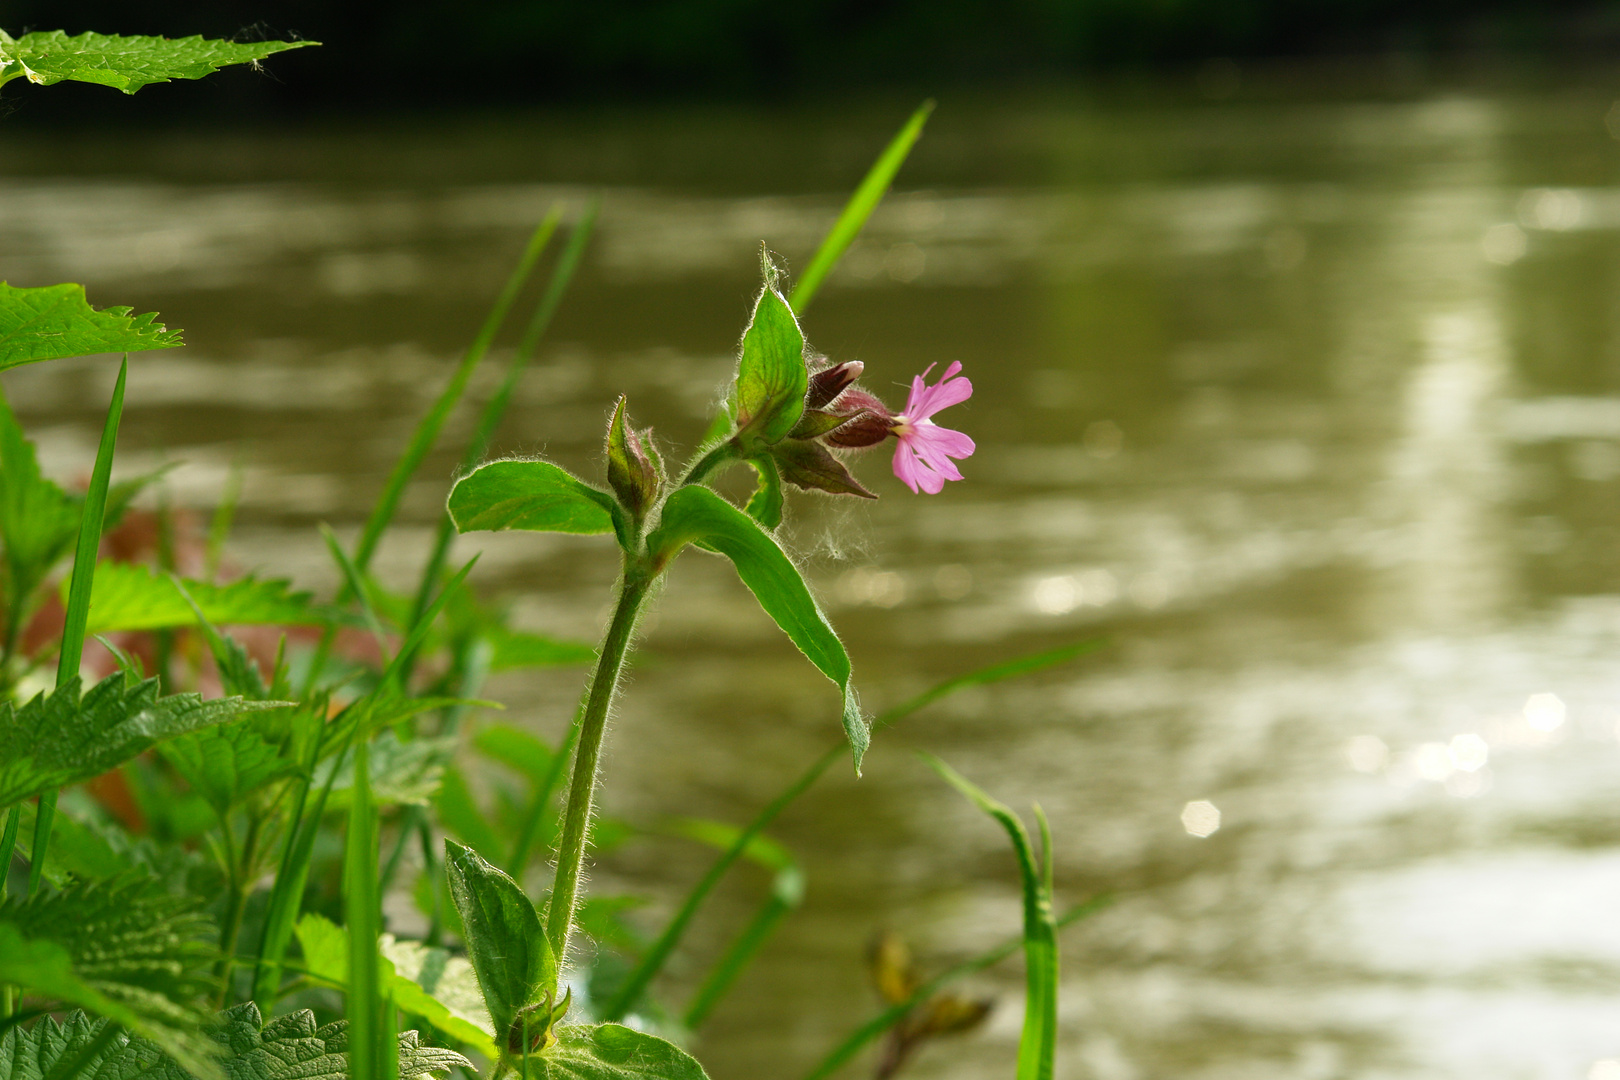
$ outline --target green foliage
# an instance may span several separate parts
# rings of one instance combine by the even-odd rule
[[[774,530],[781,525],[784,499],[780,473],[773,457],[765,454],[748,460],[758,478],[756,487],[745,506],[746,513],[757,521],[767,530]]]
[[[97,569],[88,629],[91,633],[187,626],[197,621],[197,608],[208,621],[216,625],[322,625],[339,619],[337,613],[314,604],[310,593],[292,591],[288,580],[245,578],[223,585],[182,578],[183,594],[174,579],[150,568],[126,563],[104,563]],[[195,609],[186,601],[187,592],[196,603]]]
[[[427,805],[439,789],[446,766],[453,756],[457,745],[456,737],[423,737],[403,742],[391,731],[385,731],[372,742],[368,750],[369,788],[372,802],[377,806]],[[352,753],[322,763],[315,771],[315,785],[324,786],[330,777],[331,795],[327,807],[329,811],[347,808],[353,791]],[[418,701],[422,699],[400,699],[404,701]]]
[[[270,783],[290,776],[298,771],[298,763],[286,756],[282,746],[270,740],[252,718],[243,719],[180,736],[163,745],[160,751],[187,782],[221,816],[238,805],[250,794]]]
[[[75,1075],[148,1080],[192,1080],[197,1074],[170,1057],[154,1041],[115,1030],[106,1019],[94,1019],[76,1011],[61,1023],[47,1016],[31,1027],[12,1026],[0,1038],[0,1080],[71,1080]],[[300,1010],[263,1023],[258,1007],[247,1002],[218,1015],[207,1029],[212,1050],[227,1080],[347,1080],[349,1074],[347,1026],[342,1021],[318,1027],[310,1009]],[[470,1063],[450,1050],[422,1046],[416,1032],[407,1030],[398,1039],[398,1067],[400,1076],[416,1077],[470,1067]],[[92,1051],[77,1068],[69,1068],[84,1051]],[[219,1075],[218,1069],[208,1069],[204,1075]]]
[[[665,503],[660,529],[648,539],[649,549],[667,561],[686,543],[698,542],[729,557],[741,578],[765,610],[816,667],[843,691],[842,719],[857,773],[871,737],[851,684],[850,662],[843,646],[791,560],[757,522],[705,487],[689,486],[675,491]]]
[[[239,43],[193,37],[174,39],[146,36],[120,36],[86,32],[72,37],[61,31],[33,32],[16,39],[0,37],[0,86],[18,77],[42,86],[69,80],[108,86],[132,95],[143,86],[175,79],[199,79],[233,64],[254,63],[278,52],[319,43],[270,41]]]
[[[1026,829],[1018,816],[934,756],[922,754],[927,765],[1006,830],[1018,862],[1022,882],[1027,985],[1026,1010],[1018,1057],[1017,1080],[1052,1080],[1057,1032],[1058,951],[1050,891],[1050,839],[1044,816],[1040,816],[1047,877],[1039,871]]]
[[[201,939],[211,924],[193,911],[195,901],[163,892],[151,878],[127,874],[103,883],[76,882],[61,891],[48,891],[0,905],[0,982],[18,984],[58,1002],[89,1008],[149,1039],[195,1074],[216,1075],[209,1044],[195,1033],[203,1017],[186,1004],[197,997],[204,984],[198,968],[212,953]]]
[[[485,464],[455,483],[447,503],[450,514],[459,532],[514,529],[585,534],[613,532],[617,505],[611,495],[585,484],[560,467],[544,461],[504,460]]]
[[[188,693],[159,697],[157,678],[137,682],[120,672],[104,679],[80,699],[80,681],[75,677],[48,695],[41,694],[19,707],[8,701],[0,702],[0,745],[7,749],[0,761],[0,807],[101,774],[162,741],[227,722],[247,712],[273,707],[274,703],[249,702],[237,697],[204,701],[198,694]]]
[[[391,1002],[403,1013],[413,1015],[493,1061],[498,1057],[489,1030],[489,1020],[479,1001],[474,1012],[454,1010],[418,981],[427,972],[438,971],[433,977],[435,987],[442,986],[467,1010],[468,982],[476,1003],[477,989],[468,961],[451,957],[445,949],[429,949],[416,943],[396,942],[387,934],[379,940],[379,992],[384,999]],[[346,988],[350,985],[351,946],[348,931],[317,914],[307,912],[295,927],[306,970],[318,979]],[[404,973],[395,961],[396,957],[409,965]]]
[[[499,1045],[517,1053],[522,1051],[521,1015],[531,1006],[551,1000],[557,987],[558,965],[533,905],[515,881],[471,850],[446,839],[445,862],[451,894],[462,921],[470,960],[477,976]]]
[[[170,331],[155,321],[155,312],[131,317],[129,307],[113,307],[98,311],[89,305],[82,285],[69,283],[33,288],[19,288],[0,281],[0,370],[32,362],[91,354],[139,351],[182,346],[180,331]],[[0,41],[0,54],[8,47]],[[0,68],[0,82],[5,79],[4,71]]]
[[[744,334],[733,399],[739,440],[747,446],[756,442],[768,446],[782,440],[795,428],[803,412],[809,374],[804,359],[805,340],[790,307],[777,290],[777,275],[768,255],[764,256],[765,285],[757,300],[751,321]]]
[[[674,1044],[650,1034],[612,1023],[595,1025],[565,1025],[556,1029],[557,1043],[548,1050],[527,1058],[529,1080],[707,1080],[707,1076],[697,1061]]]
[[[7,575],[4,601],[8,616],[7,647],[18,630],[34,592],[54,564],[65,554],[78,531],[82,505],[57,485],[41,475],[33,444],[27,441],[4,397],[0,394],[0,536],[4,542]]]
[[[934,102],[930,99],[920,106],[885,149],[859,185],[799,280],[790,301],[795,311],[802,312],[808,308],[824,280],[850,246],[882,199],[921,133],[924,125],[934,107]]]
[[[376,959],[381,924],[380,893],[378,882],[378,815],[369,798],[367,744],[363,741],[354,746],[353,787],[344,852],[343,889],[345,923],[349,932],[349,983],[344,1003],[353,1047],[351,1073],[355,1080],[388,1080],[389,1067],[383,1061],[385,1031],[392,1027],[389,1013],[385,1013],[380,984],[381,971]]]

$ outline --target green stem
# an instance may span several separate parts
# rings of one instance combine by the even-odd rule
[[[239,938],[253,875],[253,867],[257,857],[257,848],[260,820],[257,815],[251,815],[249,820],[238,865],[232,868],[230,884],[231,890],[227,919],[221,935],[221,982],[218,1007],[222,1009],[228,1004],[232,967],[235,961]],[[229,833],[228,819],[224,825]]]
[[[682,487],[699,483],[718,466],[736,458],[736,450],[729,439],[716,445],[700,457],[688,470],[678,486]]]
[[[643,568],[627,559],[618,600],[600,652],[581,720],[579,742],[565,811],[553,890],[547,912],[546,933],[560,971],[566,957],[567,945],[575,914],[576,900],[596,784],[599,758],[607,718],[624,660],[628,652],[640,608],[651,587],[652,579]]]

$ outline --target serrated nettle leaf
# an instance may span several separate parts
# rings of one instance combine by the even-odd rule
[[[0,86],[14,78],[25,78],[39,86],[69,80],[107,86],[132,94],[145,85],[177,79],[200,79],[230,65],[256,62],[279,52],[319,43],[278,41],[244,42],[205,39],[200,36],[176,39],[148,36],[126,36],[85,33],[69,37],[64,31],[33,32],[0,44]]]
[[[610,485],[625,508],[638,520],[658,497],[661,478],[656,462],[643,446],[643,437],[630,426],[626,413],[627,399],[621,395],[610,421],[607,438],[607,472]]]
[[[771,536],[750,517],[704,486],[687,486],[676,491],[666,500],[659,528],[648,539],[648,548],[657,560],[666,563],[687,543],[700,543],[727,556],[763,608],[815,666],[840,687],[843,694],[842,722],[852,750],[856,772],[871,738],[852,685],[850,664],[846,651],[791,560]]]
[[[442,976],[449,974],[448,964],[456,964],[465,971],[465,977],[471,980],[471,968],[466,960],[451,958],[445,949],[429,949],[414,942],[396,942],[390,934],[379,937],[379,985],[382,996],[402,1012],[416,1016],[492,1060],[499,1057],[491,1037],[487,1013],[481,1016],[459,1014],[416,979],[425,969],[436,982],[445,981],[447,989],[457,986],[452,976],[447,982]],[[350,947],[348,931],[315,913],[305,913],[295,927],[306,969],[319,979],[347,987],[350,983]],[[401,971],[396,956],[415,966],[410,974]],[[471,986],[476,1000],[476,982]],[[482,1012],[480,1000],[475,1005]]]
[[[458,743],[456,736],[422,737],[404,743],[390,730],[372,741],[368,750],[368,771],[371,801],[376,805],[427,805],[439,790],[446,767],[455,754]],[[317,766],[312,784],[323,788],[331,780],[331,791],[327,805],[328,812],[346,808],[352,793],[352,752],[330,759]]]
[[[347,1080],[349,1070],[347,1029],[343,1021],[318,1027],[312,1010],[304,1009],[264,1022],[255,1004],[245,1002],[213,1017],[206,1027],[206,1038],[227,1080]],[[0,1038],[0,1080],[42,1080],[92,1046],[103,1036],[106,1022],[75,1011],[62,1024],[47,1016],[29,1028],[10,1026]],[[104,1080],[195,1080],[191,1075],[150,1040],[118,1031],[105,1044],[92,1075]],[[460,1054],[435,1047],[423,1047],[416,1031],[406,1031],[398,1039],[399,1076],[412,1077],[472,1067]],[[217,1067],[207,1075],[222,1075]]]
[[[220,1077],[210,1042],[197,1033],[204,1017],[187,1004],[207,985],[201,967],[214,953],[202,940],[212,923],[190,909],[195,901],[165,893],[151,878],[127,874],[106,883],[75,883],[60,892],[39,892],[29,899],[0,904],[0,980],[52,1001],[85,1007],[148,1039],[199,1077]]]
[[[650,1034],[616,1024],[595,1025],[563,1025],[556,1028],[557,1043],[544,1052],[528,1057],[529,1080],[708,1080],[699,1062],[674,1044]]]
[[[91,633],[189,626],[197,622],[197,613],[168,576],[148,567],[127,563],[102,562],[96,570],[88,625]],[[293,591],[287,580],[246,578],[222,585],[182,578],[181,585],[213,625],[321,625],[347,620],[342,614],[315,604],[310,593]]]
[[[0,370],[32,362],[100,353],[129,352],[183,346],[179,331],[170,331],[155,321],[155,313],[131,316],[129,307],[113,307],[98,311],[89,305],[82,285],[67,283],[36,288],[17,288],[0,281]]]
[[[48,695],[41,694],[20,707],[9,701],[0,702],[0,746],[7,750],[0,758],[0,809],[34,795],[97,776],[162,741],[227,722],[245,713],[280,707],[287,703],[251,702],[238,698],[206,700],[192,693],[158,697],[158,679],[133,682],[120,673],[105,679],[80,698],[80,680],[75,677]]]
[[[803,335],[785,299],[769,285],[759,295],[751,322],[744,334],[735,388],[736,418],[740,436],[769,445],[789,435],[802,416],[808,381]]]
[[[783,479],[804,490],[818,490],[835,494],[849,494],[876,499],[875,495],[858,482],[843,463],[818,442],[796,439],[786,439],[772,447],[771,452]]]
[[[441,1025],[437,1019],[428,1019],[447,1033],[477,1046],[480,1053],[493,1060],[498,1056],[492,1041],[493,1026],[470,961],[445,949],[416,941],[395,939],[390,933],[379,938],[379,949],[401,977],[411,980],[462,1023],[462,1028],[454,1029]],[[456,1033],[468,1026],[479,1032],[481,1040]]]
[[[781,476],[773,459],[767,455],[749,460],[749,464],[755,470],[758,480],[756,488],[745,506],[745,512],[768,530],[774,530],[781,524],[783,508],[783,493],[781,485]]]
[[[586,534],[614,532],[614,511],[617,505],[612,495],[591,487],[552,463],[532,460],[503,460],[485,464],[455,483],[447,507],[459,532],[515,529]]]
[[[513,1028],[521,1011],[554,993],[558,975],[557,964],[532,903],[514,880],[471,850],[446,839],[445,862],[452,897],[462,920],[468,952],[500,1043],[513,1052],[521,1052],[521,1032],[517,1033],[520,1045],[512,1045]]]
[[[298,762],[285,754],[283,747],[267,740],[250,719],[245,719],[180,736],[162,745],[159,752],[171,763],[196,793],[202,796],[217,813],[223,815],[252,793],[275,781],[294,775],[300,770]]]

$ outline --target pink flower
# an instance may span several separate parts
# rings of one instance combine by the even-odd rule
[[[973,392],[971,381],[958,377],[962,364],[952,361],[937,385],[925,386],[925,380],[933,365],[914,378],[904,412],[893,419],[891,427],[899,442],[893,461],[894,473],[915,492],[940,493],[946,480],[962,480],[962,475],[951,459],[964,459],[976,451],[974,441],[963,433],[936,426],[930,418],[943,409],[967,400]]]

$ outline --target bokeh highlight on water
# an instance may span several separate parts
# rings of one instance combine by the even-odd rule
[[[962,694],[877,737],[864,781],[833,775],[774,830],[805,862],[809,898],[714,1017],[699,1049],[717,1079],[790,1075],[876,1007],[862,952],[879,928],[899,928],[929,967],[942,967],[1017,932],[1016,872],[999,833],[907,752],[925,746],[1015,807],[1038,799],[1054,823],[1060,903],[1112,891],[1114,906],[1064,934],[1061,1074],[1080,1078],[1620,1076],[1620,829],[1613,802],[1620,771],[1620,324],[1615,318],[1620,159],[1603,92],[1574,87],[1391,100],[1122,104],[943,103],[914,163],[805,321],[811,342],[893,396],[927,363],[961,360],[977,392],[952,418],[981,448],[940,497],[911,496],[876,454],[860,466],[879,503],[798,499],[786,531],[849,643],[868,705],[879,709],[964,669],[1084,637],[1107,637],[1108,649],[1044,676]],[[750,299],[760,240],[802,265],[886,129],[822,116],[606,116],[557,128],[528,121],[406,131],[219,136],[226,169],[195,135],[113,167],[132,139],[111,133],[85,144],[0,131],[0,277],[27,286],[81,279],[97,304],[133,304],[187,330],[187,350],[134,358],[119,466],[126,475],[172,460],[171,502],[206,513],[238,460],[247,472],[234,560],[325,589],[334,584],[314,523],[353,531],[538,216],[552,200],[603,196],[599,239],[498,444],[596,476],[607,409],[620,391],[671,450],[688,448],[717,398]],[[607,812],[647,826],[676,813],[743,821],[837,734],[835,698],[716,560],[683,558],[649,631],[607,750]],[[582,538],[478,535],[458,542],[457,555],[485,552],[474,578],[535,630],[594,638],[615,568],[611,547]],[[8,372],[2,382],[56,476],[86,475],[113,366],[88,359]],[[913,1076],[970,1078],[1008,1073],[1019,1024],[1020,969],[1012,961],[978,979],[1001,1002],[985,1032],[919,1054]],[[594,888],[645,893],[652,928],[708,857],[664,839],[629,843],[595,867]],[[468,426],[464,419],[412,488],[378,569],[402,583],[425,546]],[[678,1000],[766,885],[742,871],[696,928],[663,988]],[[498,681],[509,719],[555,736],[577,693],[576,673]]]

